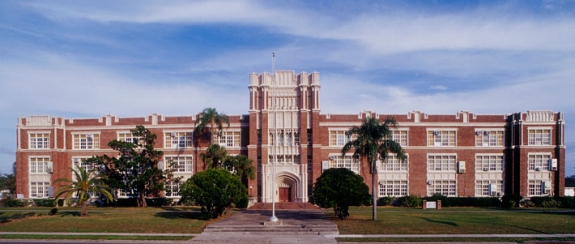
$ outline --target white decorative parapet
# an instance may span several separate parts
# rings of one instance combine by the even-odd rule
[[[26,120],[26,126],[52,126],[52,120],[50,116],[29,116]]]
[[[527,114],[526,121],[537,122],[553,122],[554,120],[554,113],[551,111],[527,111]]]

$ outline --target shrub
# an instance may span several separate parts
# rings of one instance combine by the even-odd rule
[[[555,199],[552,199],[542,202],[541,206],[544,208],[559,208],[561,206],[561,202],[559,201],[553,200]]]
[[[393,204],[394,200],[394,198],[393,197],[385,196],[387,197],[382,197],[378,199],[377,204],[379,206],[389,206]]]
[[[23,207],[25,206],[24,202],[18,199],[6,199],[4,202],[4,206],[7,207]]]
[[[363,182],[363,177],[345,168],[332,168],[325,171],[317,180],[314,186],[313,193],[314,203],[324,208],[333,207],[335,213],[338,218],[343,219],[347,218],[349,215],[349,206],[357,206],[371,202],[370,201],[369,187]]]
[[[34,199],[34,205],[40,207],[54,207],[56,206],[56,202],[52,199]]]
[[[522,200],[522,196],[514,195],[504,195],[502,198],[502,206],[505,208],[510,208],[519,207],[518,203]]]
[[[163,198],[147,198],[146,201],[147,206],[158,207],[167,206],[171,206],[173,202],[173,199],[167,198],[161,197]]]
[[[410,195],[408,196],[401,197],[398,199],[398,203],[400,206],[409,207],[417,207],[421,206],[422,202],[423,199],[421,197],[417,196]]]

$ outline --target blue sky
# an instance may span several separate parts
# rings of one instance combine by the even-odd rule
[[[209,106],[228,114],[246,114],[248,106],[248,73],[271,72],[271,52],[277,52],[276,66],[277,70],[320,71],[322,88],[321,113],[357,113],[367,109],[381,113],[406,113],[417,109],[427,113],[453,114],[465,110],[481,114],[507,114],[532,110],[563,111],[566,119],[567,175],[575,175],[575,130],[571,129],[575,119],[575,1],[185,1],[0,1],[0,109],[0,172],[9,173],[14,162],[17,118],[33,115],[48,115],[70,118],[99,117],[110,113],[121,117],[140,116],[157,113],[170,116],[195,114]]]

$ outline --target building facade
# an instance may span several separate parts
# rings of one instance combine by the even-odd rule
[[[408,195],[427,196],[438,193],[446,196],[481,197],[520,195],[526,197],[564,195],[565,166],[564,121],[562,112],[536,111],[494,115],[482,115],[464,111],[451,115],[431,114],[415,111],[404,114],[382,114],[366,111],[355,114],[320,114],[320,73],[296,73],[292,71],[277,71],[275,75],[266,73],[258,74],[252,73],[249,77],[249,112],[244,115],[230,115],[230,124],[214,142],[226,147],[229,155],[247,154],[257,169],[256,179],[248,181],[248,193],[252,201],[267,202],[276,201],[309,202],[315,180],[328,168],[343,167],[362,175],[371,188],[368,165],[352,158],[352,152],[342,156],[341,149],[349,139],[344,133],[352,126],[359,126],[366,117],[374,117],[380,119],[395,118],[399,126],[393,132],[393,139],[401,144],[408,156],[404,162],[392,156],[385,161],[377,162],[377,171],[379,197],[389,196],[396,197]],[[174,175],[187,178],[205,168],[199,156],[209,145],[209,138],[193,139],[197,116],[168,116],[154,114],[137,118],[125,118],[109,115],[98,118],[74,119],[45,116],[32,116],[18,119],[16,161],[17,193],[20,198],[51,198],[53,181],[62,177],[72,178],[70,167],[83,164],[83,159],[102,154],[113,155],[117,153],[106,145],[113,139],[132,141],[130,130],[141,124],[159,136],[154,148],[164,151],[164,162],[175,162]],[[167,197],[178,198],[176,184],[168,184],[171,190]]]

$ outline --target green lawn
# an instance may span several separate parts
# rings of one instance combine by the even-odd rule
[[[203,229],[209,222],[199,219],[199,210],[190,208],[148,208],[144,209],[134,208],[89,208],[90,217],[79,217],[79,209],[75,208],[59,208],[58,214],[52,216],[48,215],[50,208],[42,209],[10,208],[0,209],[0,231],[9,232],[109,232],[132,233],[201,233]]]
[[[350,216],[345,220],[333,219],[338,226],[340,234],[550,234],[575,233],[575,212],[569,212],[558,210],[525,210],[521,209],[512,210],[470,208],[445,208],[441,210],[429,210],[402,208],[378,208],[377,221],[371,221],[371,208],[350,208]],[[327,216],[334,216],[333,211],[325,209]]]

